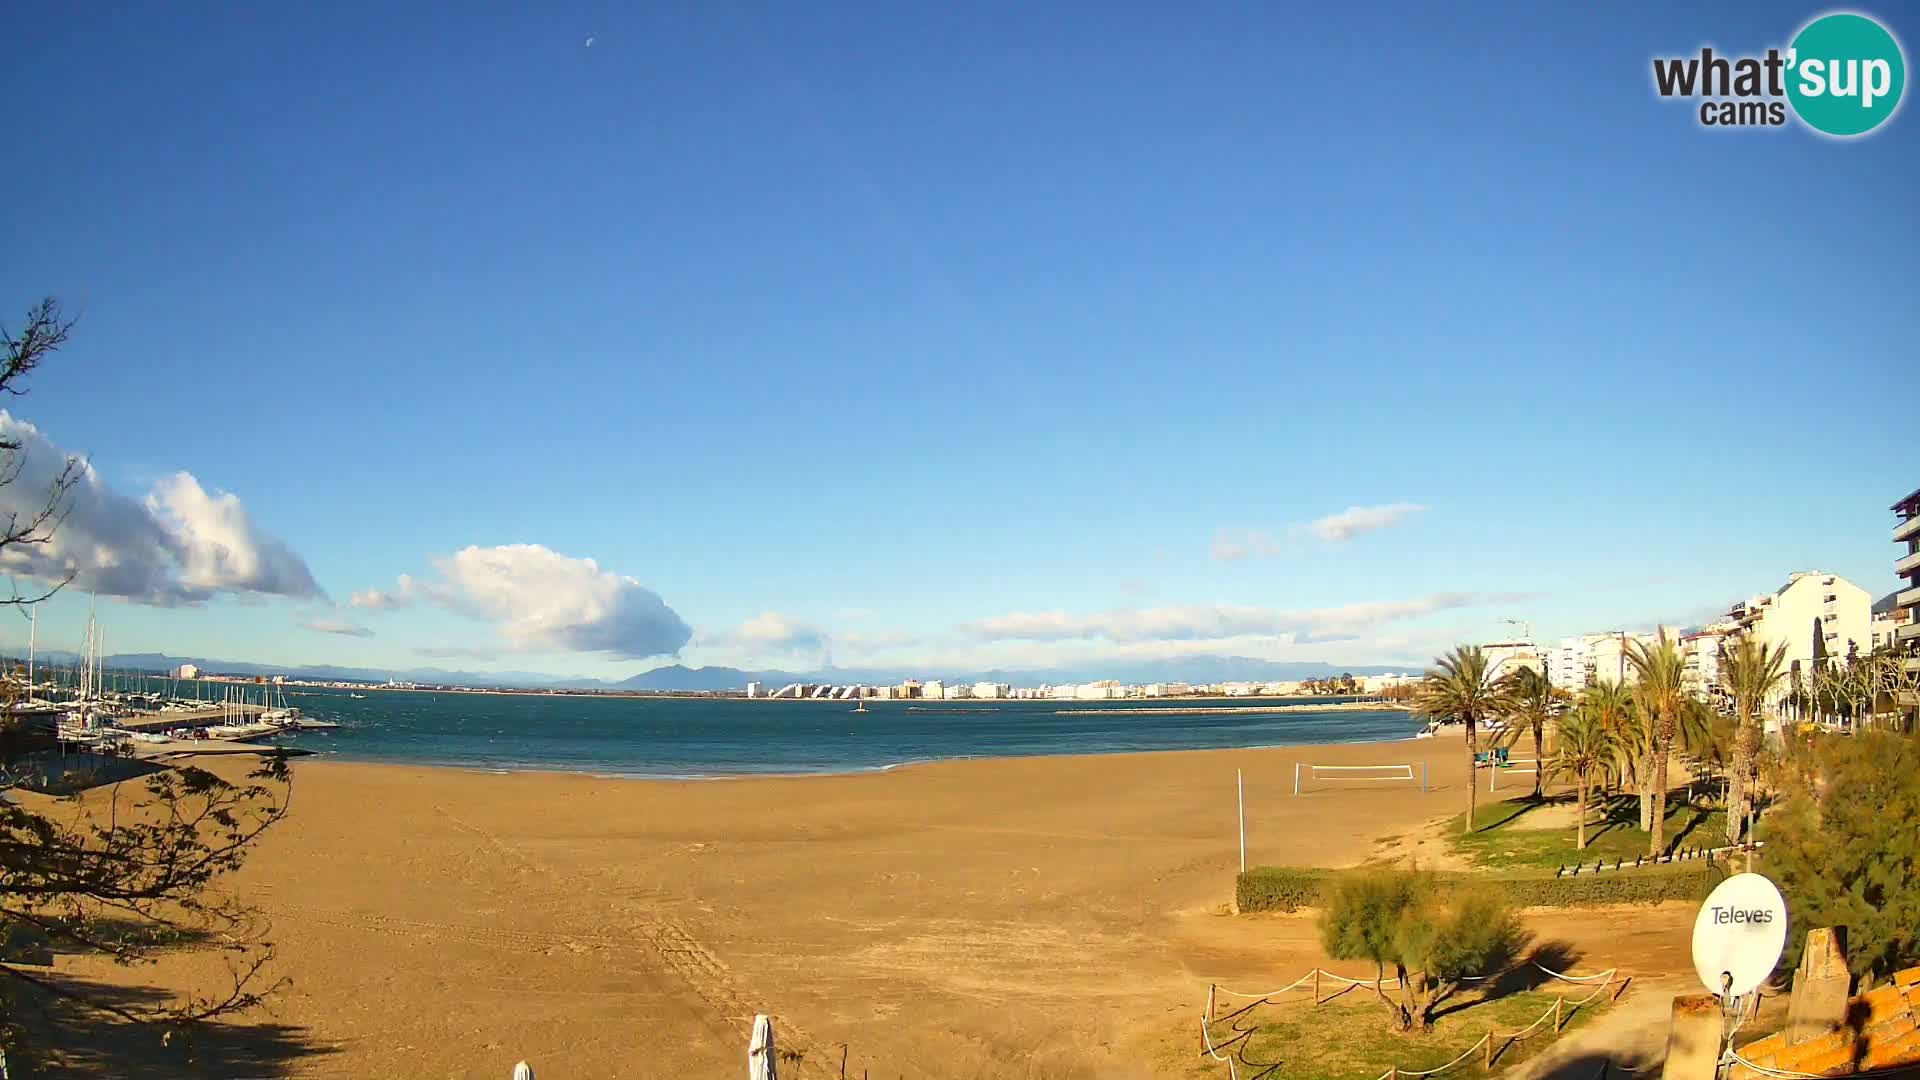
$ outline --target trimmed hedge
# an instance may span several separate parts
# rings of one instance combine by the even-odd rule
[[[1721,865],[1709,860],[1559,877],[1546,873],[1435,873],[1442,883],[1486,883],[1500,888],[1517,907],[1565,907],[1703,900],[1729,872]],[[1257,867],[1240,874],[1235,885],[1238,911],[1290,911],[1318,906],[1325,883],[1344,872],[1311,868]]]

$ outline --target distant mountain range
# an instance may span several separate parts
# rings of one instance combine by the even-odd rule
[[[477,672],[433,668],[383,669],[320,665],[285,666],[154,653],[108,655],[102,666],[120,671],[165,672],[189,663],[210,674],[245,675],[282,675],[295,679],[382,682],[393,680],[432,684],[500,688],[683,691],[736,690],[755,680],[772,689],[792,682],[894,684],[908,678],[938,678],[950,682],[996,682],[1020,685],[1084,682],[1108,678],[1130,683],[1175,681],[1202,684],[1226,682],[1296,680],[1349,673],[1357,675],[1380,674],[1410,670],[1407,666],[1358,665],[1338,666],[1322,662],[1271,661],[1242,657],[1192,657],[1154,661],[1131,661],[1106,669],[968,670],[924,670],[835,668],[798,672],[775,670],[754,671],[720,666],[692,667],[677,664],[656,668],[619,681],[525,671]],[[58,650],[38,652],[38,663],[66,666],[80,662],[78,654]],[[25,648],[3,649],[11,657],[25,656]]]

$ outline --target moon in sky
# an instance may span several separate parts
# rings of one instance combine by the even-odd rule
[[[584,47],[591,48],[596,40],[595,36],[590,35],[585,40]]]

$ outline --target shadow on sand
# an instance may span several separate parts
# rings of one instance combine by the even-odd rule
[[[26,1030],[26,1046],[13,1057],[17,1075],[52,1078],[142,1077],[157,1080],[242,1080],[288,1076],[296,1061],[309,1060],[332,1051],[307,1041],[304,1029],[270,1022],[260,1013],[232,1020],[206,1023],[168,1033],[160,1026],[133,1023],[95,1008],[28,987],[17,998],[16,1022]],[[173,995],[154,987],[124,987],[65,977],[57,985],[104,1004],[138,1013],[176,1001]]]

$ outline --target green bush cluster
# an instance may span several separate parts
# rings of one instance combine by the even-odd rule
[[[1500,889],[1511,904],[1520,907],[1564,907],[1702,900],[1729,872],[1723,864],[1706,860],[1558,877],[1548,873],[1469,874],[1439,873],[1434,876],[1442,886],[1482,882]],[[1326,884],[1343,872],[1315,868],[1257,867],[1238,875],[1235,897],[1239,911],[1290,911],[1319,906]]]

